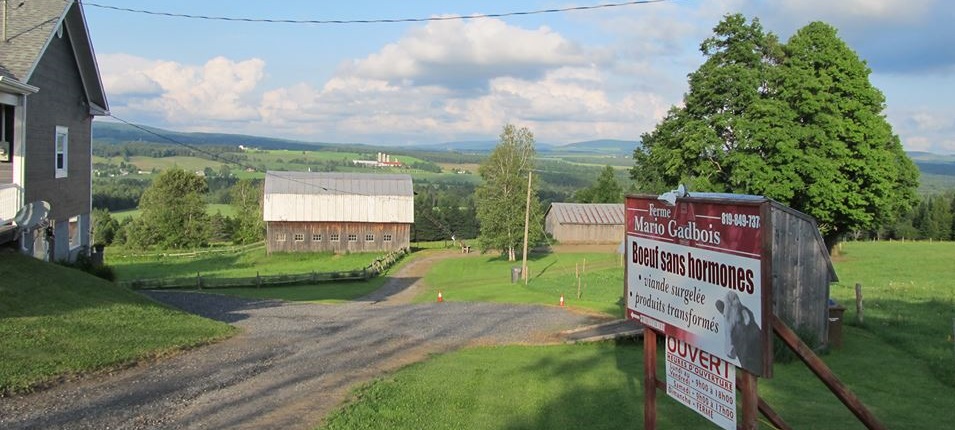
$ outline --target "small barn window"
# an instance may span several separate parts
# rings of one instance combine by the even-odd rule
[[[383,241],[388,242],[392,241],[392,235],[390,234],[384,234],[383,237]]]
[[[357,234],[349,234],[348,237],[348,241],[351,242],[357,242]]]
[[[294,237],[294,241],[299,242],[301,242],[305,240],[305,235],[302,233],[295,233],[293,239]]]
[[[375,235],[370,233],[365,235],[365,241],[369,242],[373,242],[375,239]]]
[[[334,242],[338,242],[339,240],[339,234],[335,233],[337,234],[331,234],[330,237],[330,241]]]
[[[322,241],[322,235],[320,234],[313,234],[312,237],[312,241]]]
[[[287,235],[284,233],[277,233],[275,237],[275,240],[281,242],[283,242],[287,240]]]

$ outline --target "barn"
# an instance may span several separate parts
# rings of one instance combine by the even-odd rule
[[[410,175],[268,171],[265,180],[263,215],[267,230],[267,252],[366,252],[389,251],[409,248],[411,228],[414,222],[413,187]]]
[[[560,243],[574,244],[589,243],[621,243],[624,238],[625,225],[624,204],[552,203],[545,216],[545,231]]]

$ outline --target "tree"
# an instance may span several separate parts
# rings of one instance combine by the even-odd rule
[[[480,223],[480,244],[485,249],[498,249],[507,254],[509,261],[516,261],[515,249],[523,244],[524,219],[527,191],[527,177],[533,168],[535,152],[533,134],[526,128],[518,129],[510,124],[506,124],[500,137],[500,141],[488,158],[480,166],[478,170],[484,182],[475,190],[475,201],[477,208],[477,216]],[[532,193],[530,215],[529,242],[534,243],[543,240],[542,213],[536,193]]]
[[[764,32],[757,19],[748,24],[742,15],[728,15],[700,47],[707,61],[689,77],[690,88],[681,107],[673,107],[652,132],[643,135],[643,146],[635,150],[632,177],[641,191],[660,192],[683,182],[691,190],[765,195],[815,217],[830,248],[845,233],[888,225],[915,202],[918,170],[904,152],[884,116],[884,96],[867,80],[870,71],[862,60],[837,37],[835,29],[823,23],[812,23],[799,31],[783,46],[773,34]]]
[[[236,212],[233,241],[237,243],[253,243],[263,240],[265,235],[265,225],[263,217],[262,198],[264,191],[262,184],[254,180],[244,179],[237,182],[231,191],[231,203]]]
[[[574,195],[574,199],[578,202],[583,203],[620,203],[623,199],[623,189],[616,180],[615,171],[612,166],[607,165],[601,172],[595,184],[591,187],[578,190]]]
[[[149,246],[158,245],[164,248],[177,248],[196,247],[206,244],[209,238],[209,217],[205,211],[203,196],[207,189],[205,178],[178,168],[174,168],[165,171],[146,189],[140,201],[141,216],[127,227],[127,240],[134,245],[144,248]]]
[[[112,217],[108,209],[102,208],[94,208],[91,213],[93,221],[93,245],[111,245],[119,228],[119,222]]]

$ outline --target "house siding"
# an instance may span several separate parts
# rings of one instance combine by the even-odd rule
[[[277,252],[367,252],[390,251],[409,248],[411,224],[399,223],[366,223],[344,222],[300,222],[272,221],[267,223],[267,249],[268,253]],[[339,239],[336,243],[330,240],[332,234],[339,234]],[[374,241],[366,241],[365,234],[374,234]],[[347,241],[350,234],[357,235],[357,240],[353,242]],[[300,241],[293,240],[296,234],[302,234],[304,240]],[[384,234],[392,234],[392,241],[384,241]],[[314,235],[321,235],[321,241],[312,240]],[[277,240],[284,235],[285,240]]]
[[[24,176],[24,201],[29,202],[41,200],[49,202],[51,206],[50,219],[58,223],[67,223],[71,217],[88,215],[91,210],[91,127],[92,117],[86,103],[87,99],[70,42],[69,32],[63,31],[63,37],[53,36],[46,50],[39,61],[28,83],[41,89],[28,97],[29,107],[26,112],[26,134]],[[54,141],[57,126],[68,127],[67,177],[55,178],[55,160]],[[69,259],[69,253],[63,253],[62,245],[53,247],[57,250],[54,259]],[[79,245],[89,244],[89,231],[81,231]]]

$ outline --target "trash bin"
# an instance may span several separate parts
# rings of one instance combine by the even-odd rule
[[[833,348],[841,348],[843,344],[842,339],[842,334],[843,316],[846,308],[834,303],[830,303],[828,310],[828,334],[829,344]]]
[[[512,283],[516,283],[521,279],[521,275],[522,269],[519,267],[512,267],[511,272],[511,281]]]

